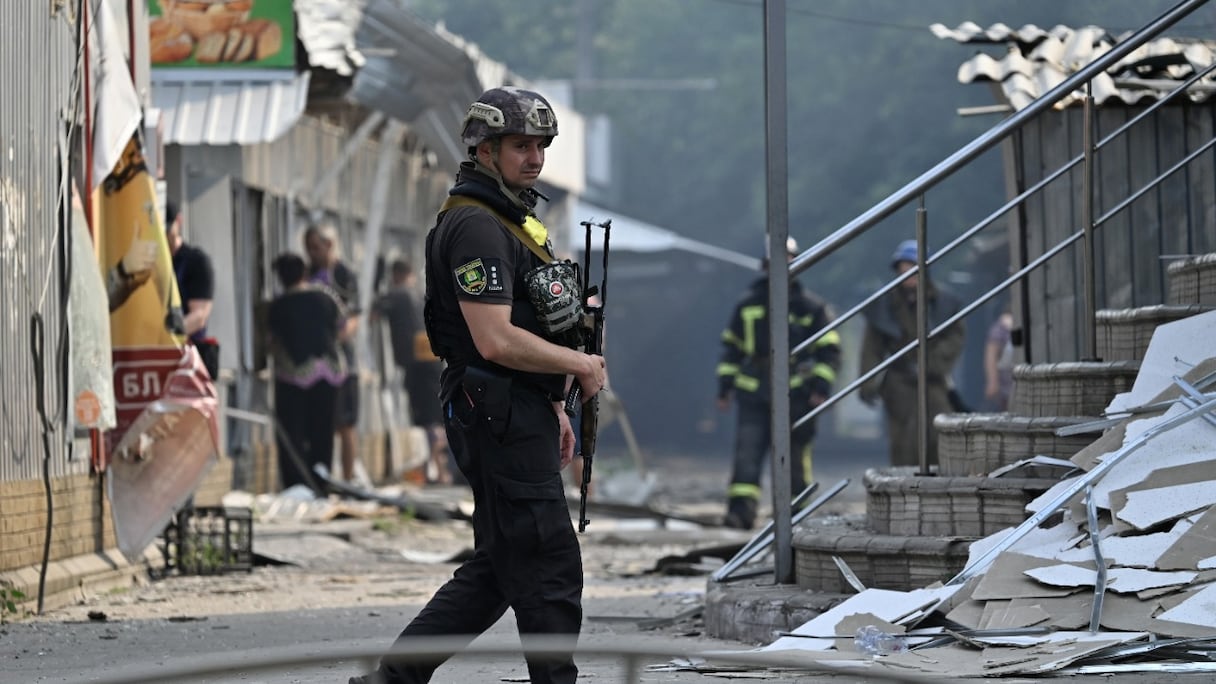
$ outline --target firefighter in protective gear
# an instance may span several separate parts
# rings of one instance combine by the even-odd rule
[[[886,417],[891,466],[913,466],[919,463],[918,434],[918,386],[917,353],[914,349],[861,386],[859,395],[863,402],[874,405],[881,399]],[[864,310],[866,325],[860,361],[860,373],[864,374],[917,338],[917,276],[913,275]],[[937,435],[933,425],[934,416],[952,411],[950,396],[952,371],[963,349],[965,338],[964,323],[960,320],[929,341],[926,367],[929,434],[928,460],[931,465],[937,462]],[[961,304],[954,296],[940,288],[931,279],[926,281],[928,323],[931,330],[960,311]],[[899,275],[917,265],[917,240],[905,240],[898,245],[890,259],[891,268]]]
[[[722,355],[717,371],[719,381],[718,402],[720,410],[728,410],[732,396],[738,405],[733,470],[729,486],[725,526],[751,530],[755,524],[761,493],[760,481],[771,438],[771,413],[769,383],[768,273],[754,281],[734,309],[726,329],[722,334]],[[791,421],[795,421],[831,396],[840,357],[840,336],[832,330],[791,360],[789,393]],[[834,318],[829,306],[795,281],[791,281],[789,297],[789,333],[791,349],[828,325]],[[799,492],[808,485],[811,467],[811,442],[816,431],[812,421],[791,433],[790,475],[792,491]],[[797,254],[797,246],[792,237],[787,244],[788,259]]]

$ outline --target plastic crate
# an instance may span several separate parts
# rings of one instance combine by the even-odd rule
[[[251,571],[253,564],[252,541],[253,537],[252,512],[249,508],[216,507],[194,507],[183,509],[171,520],[164,533],[165,571],[188,575],[217,574],[236,571]]]

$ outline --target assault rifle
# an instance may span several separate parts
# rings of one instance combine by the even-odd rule
[[[589,221],[579,222],[585,228],[585,246],[581,287],[584,316],[579,330],[583,350],[588,354],[603,355],[604,306],[606,301],[607,272],[611,218],[600,223]],[[580,498],[578,532],[583,533],[590,521],[586,517],[587,498],[597,438],[598,420],[598,395],[582,403],[582,389],[577,380],[572,385],[566,398],[564,410],[573,419],[581,405],[581,419],[579,427],[580,445],[580,455],[583,459]],[[603,228],[603,258],[601,283],[598,288],[590,285],[590,262],[592,242],[592,227]],[[598,304],[591,303],[598,293]]]

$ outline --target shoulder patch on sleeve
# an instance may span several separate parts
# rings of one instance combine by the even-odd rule
[[[483,260],[487,283],[486,288],[486,292],[504,292],[504,286],[502,281],[503,273],[502,260],[498,258],[485,258]]]
[[[455,268],[454,273],[456,281],[461,290],[470,295],[478,295],[485,291],[487,284],[487,272],[482,260],[479,258]]]

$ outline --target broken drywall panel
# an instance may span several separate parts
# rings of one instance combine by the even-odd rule
[[[1006,657],[1006,664],[992,657],[991,649],[984,649],[983,657],[989,660],[989,666],[985,668],[987,676],[1002,676],[1024,674],[1039,674],[1057,671],[1099,651],[1122,644],[1148,640],[1153,635],[1143,632],[1115,633],[1057,632],[1048,636],[1044,642],[1030,648],[1020,649],[1001,648],[1002,655]]]
[[[988,604],[993,602],[986,602],[973,600],[969,600],[955,606],[946,614],[946,618],[954,623],[970,629],[979,629],[982,623],[981,620],[985,609]]]
[[[1101,458],[1107,454],[1115,452],[1122,447],[1125,440],[1127,422],[1125,421],[1109,429],[1087,446],[1072,456],[1070,460],[1086,471],[1092,470],[1099,463]]]
[[[1159,620],[1170,621],[1212,628],[1216,628],[1216,585],[1210,585],[1195,593],[1177,605],[1156,616]]]
[[[1011,604],[1011,600],[990,600],[982,603],[981,616],[978,625],[978,629],[986,630],[992,628],[991,625],[993,621],[998,619]]]
[[[1145,478],[1122,489],[1112,490],[1109,495],[1112,510],[1120,510],[1126,505],[1127,495],[1131,492],[1206,481],[1216,480],[1216,445],[1207,447],[1211,457],[1175,466],[1158,466],[1148,472]],[[1211,436],[1216,442],[1216,429]]]
[[[1198,573],[1190,571],[1161,572],[1136,568],[1116,568],[1107,572],[1107,589],[1119,593],[1135,593],[1152,589],[1181,586],[1189,583],[1195,580]]]
[[[1005,552],[996,557],[992,564],[984,573],[972,594],[973,600],[1009,599],[1031,597],[1051,597],[1066,596],[1077,591],[1073,588],[1049,587],[1034,581],[1025,575],[1027,570],[1059,564],[1053,560],[1033,557],[1017,553]]]
[[[1123,593],[1134,593],[1154,588],[1183,586],[1195,580],[1197,573],[1189,571],[1161,572],[1131,568],[1114,568],[1107,571],[1106,587],[1108,591]],[[1097,579],[1097,571],[1073,565],[1061,564],[1027,570],[1025,574],[1040,582],[1051,586],[1064,587],[1093,587]]]
[[[1118,518],[1140,530],[1144,530],[1210,507],[1216,504],[1216,480],[1192,483],[1129,492],[1127,504],[1115,514]]]
[[[950,597],[937,605],[934,609],[944,615],[949,613],[962,604],[972,602],[971,595],[982,577],[977,576],[971,578],[964,582],[959,590]]]
[[[1187,521],[1180,521],[1170,533],[1179,532],[1177,540],[1156,559],[1155,564],[1158,568],[1166,570],[1175,569],[1207,569],[1214,566],[1202,566],[1201,563],[1216,556],[1216,508],[1208,508],[1193,525],[1185,526]]]
[[[1088,627],[1092,614],[1093,592],[1084,592],[1065,597],[1053,598],[1037,598],[1015,599],[1010,602],[1009,610],[1016,610],[1025,606],[1036,606],[1049,615],[1048,621],[1043,625],[1035,626],[1047,626],[1055,629],[1072,631]]]
[[[907,676],[910,673],[919,673],[941,677],[978,677],[984,674],[977,652],[974,648],[957,645],[951,645],[942,647],[912,651],[890,655],[873,661],[874,668]]]
[[[1172,384],[1172,378],[1187,373],[1210,357],[1210,341],[1216,337],[1216,311],[1200,314],[1157,326],[1147,348],[1135,381],[1130,391],[1116,395],[1107,408],[1107,414],[1114,413],[1151,402],[1155,396]]]
[[[1118,633],[1058,632],[1039,643],[1028,642],[1028,646],[990,646],[977,653],[973,648],[957,645],[897,654],[874,660],[874,667],[901,674],[920,673],[936,678],[958,678],[1027,675],[1057,671],[1104,649],[1122,644],[1146,640],[1150,636],[1143,633]]]
[[[1160,434],[1124,459],[1094,486],[1095,501],[1099,507],[1107,509],[1113,507],[1110,498],[1112,492],[1129,489],[1144,482],[1153,472],[1200,462],[1216,463],[1216,428],[1201,420],[1190,420]],[[1127,427],[1126,443],[1130,444],[1145,432],[1190,410],[1181,404],[1176,404],[1161,416],[1132,421]]]
[[[1166,620],[1153,616],[1161,610],[1160,599],[1142,600],[1130,595],[1109,594],[1104,598],[1102,615],[1100,621],[1102,627],[1112,630],[1129,631],[1146,631],[1165,637],[1199,637],[1210,636],[1212,632],[1211,628]]]
[[[916,672],[943,678],[982,677],[1028,675],[1057,671],[1104,649],[1119,645],[1148,639],[1150,635],[1143,633],[1117,633],[1057,632],[1037,643],[1028,641],[1029,646],[989,646],[978,654],[971,648],[952,646],[892,655],[874,661],[876,667],[886,670],[905,674]]]
[[[907,592],[871,588],[850,597],[843,602],[791,631],[794,636],[783,636],[761,649],[766,651],[793,650],[827,651],[833,647],[833,638],[809,638],[836,634],[836,626],[847,616],[865,613],[890,622],[898,623],[907,616],[939,603],[959,590],[960,585],[931,590],[924,589]]]
[[[1048,622],[1052,618],[1041,606],[1033,604],[1029,605],[1016,605],[1011,601],[1000,612],[995,612],[985,624],[984,629],[1008,629],[1038,626]],[[998,642],[985,642],[994,644]]]
[[[1077,565],[1063,564],[1055,564],[1027,570],[1023,573],[1039,582],[1050,586],[1059,587],[1077,588],[1095,585],[1097,574],[1095,570],[1083,568]]]
[[[1117,566],[1150,569],[1155,567],[1155,563],[1178,539],[1180,535],[1172,532],[1161,532],[1152,534],[1129,536],[1107,536],[1101,539],[1100,546],[1103,557],[1109,563]],[[1087,545],[1065,551],[1056,555],[1056,559],[1069,564],[1094,559],[1092,546]]]
[[[1197,564],[1197,568],[1201,570],[1216,569],[1216,556],[1201,560]]]
[[[1058,555],[1075,546],[1077,542],[1086,537],[1080,534],[1078,525],[1070,521],[1065,521],[1048,528],[1039,527],[1032,530],[1005,551],[1046,559],[1056,559]],[[969,547],[967,566],[970,566],[990,550],[1002,542],[1015,528],[1006,528],[974,542]]]

